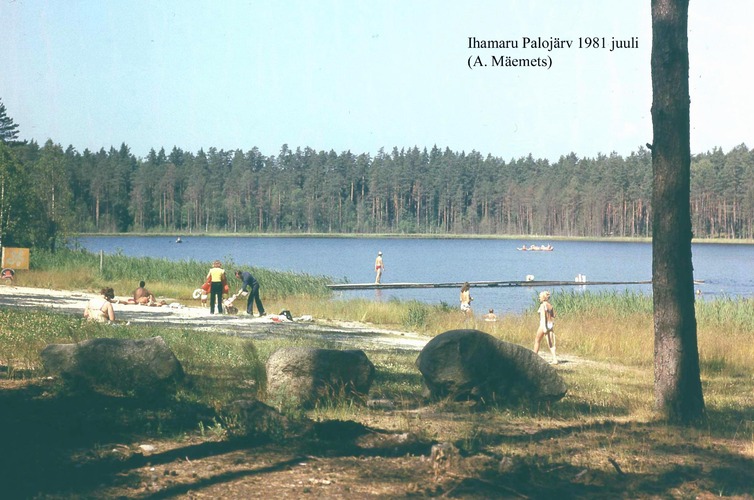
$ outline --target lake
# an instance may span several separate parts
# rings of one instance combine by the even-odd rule
[[[548,241],[544,239],[536,244],[553,244],[554,250],[550,252],[516,250],[524,243],[528,246],[532,241],[484,239],[276,237],[183,237],[180,244],[173,238],[162,236],[89,236],[77,238],[78,245],[92,252],[109,254],[120,252],[127,256],[163,258],[170,260],[226,261],[230,259],[239,265],[330,276],[337,282],[370,283],[374,281],[374,261],[378,251],[382,251],[385,267],[382,283],[400,282],[519,281],[532,274],[536,280],[572,281],[581,273],[590,281],[639,281],[651,279],[651,244],[638,242]],[[692,248],[695,278],[705,282],[696,286],[706,298],[724,296],[754,296],[754,245],[695,243]],[[480,314],[493,307],[497,313],[532,310],[538,289],[526,287],[502,288],[477,287],[472,289],[474,311]],[[336,296],[369,298],[374,300],[409,299],[457,306],[459,291],[453,288],[427,289],[351,291],[336,292]],[[650,285],[619,285],[600,287],[566,286],[562,290],[603,289],[651,293]],[[562,289],[555,286],[554,293]],[[204,277],[197,277],[198,284]],[[261,289],[264,298],[264,282]]]

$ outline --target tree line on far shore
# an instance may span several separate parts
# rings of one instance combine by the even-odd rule
[[[586,237],[609,236],[648,237],[652,235],[651,221],[652,163],[650,151],[642,147],[625,158],[615,153],[584,159],[571,152],[553,163],[530,156],[507,160],[475,152],[458,152],[445,148],[404,148],[374,155],[282,147],[277,155],[267,156],[257,149],[225,151],[211,148],[193,153],[175,147],[169,152],[151,150],[145,158],[137,158],[125,143],[117,149],[78,152],[72,145],[65,148],[49,139],[42,147],[34,141],[20,142],[0,139],[0,230],[1,244],[53,248],[61,235],[80,232],[374,233],[460,235],[503,234]],[[692,157],[691,205],[694,233],[697,237],[754,238],[754,152],[742,144],[725,153],[719,148]]]

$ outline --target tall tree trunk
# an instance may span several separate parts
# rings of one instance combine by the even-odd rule
[[[652,150],[653,176],[653,288],[655,341],[655,376],[654,391],[656,407],[665,418],[672,422],[689,423],[703,416],[704,406],[700,377],[694,300],[691,243],[692,234],[690,208],[690,144],[687,19],[688,21],[688,0],[652,0],[652,30],[653,34],[651,62],[653,95],[652,114],[654,141]]]

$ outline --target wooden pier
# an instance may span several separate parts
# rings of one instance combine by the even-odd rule
[[[468,282],[471,287],[544,287],[606,285],[643,285],[652,284],[652,280],[632,281],[546,281],[539,280],[523,281],[472,281]],[[329,289],[342,291],[355,290],[365,290],[404,289],[433,288],[460,288],[465,282],[447,282],[445,283],[385,283],[377,284],[373,283],[353,284],[348,283],[327,285]]]

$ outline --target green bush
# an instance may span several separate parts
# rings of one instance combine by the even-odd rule
[[[417,328],[425,325],[430,314],[432,307],[417,301],[411,301],[407,303],[407,307],[402,319],[402,325],[407,328]]]

